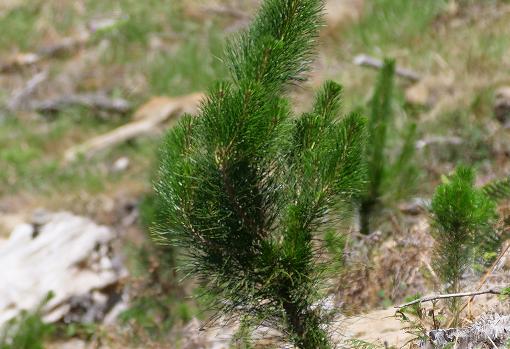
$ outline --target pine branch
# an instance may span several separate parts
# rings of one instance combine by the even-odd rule
[[[486,184],[481,188],[484,193],[489,197],[494,200],[498,201],[510,198],[510,177],[502,179],[497,179]]]
[[[248,30],[231,41],[227,50],[228,64],[236,83],[242,86],[247,83],[259,83],[272,92],[279,92],[283,85],[290,82],[303,80],[302,74],[308,70],[314,52],[315,42],[319,29],[322,24],[321,13],[323,6],[323,2],[318,0],[269,0],[264,2],[258,15]]]

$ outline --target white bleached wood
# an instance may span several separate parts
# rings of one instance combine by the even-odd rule
[[[98,292],[119,282],[125,271],[110,255],[110,244],[114,238],[114,232],[107,227],[98,225],[89,219],[64,212],[46,215],[44,224],[37,225],[23,224],[16,227],[8,240],[0,243],[0,326],[11,318],[19,314],[21,310],[31,310],[37,307],[45,298],[50,291],[55,295],[42,310],[47,321],[57,321],[64,317],[70,309],[69,300],[88,296],[97,297]]]

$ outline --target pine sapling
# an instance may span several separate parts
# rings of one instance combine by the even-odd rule
[[[294,119],[285,94],[286,88],[303,80],[313,55],[315,43],[321,23],[322,0],[266,0],[249,28],[229,42],[225,60],[230,70],[230,81],[218,83],[209,93],[197,117],[186,116],[167,134],[157,188],[163,203],[162,214],[158,215],[156,236],[161,242],[180,247],[186,261],[185,270],[196,277],[213,297],[213,306],[223,314],[237,316],[276,328],[299,348],[331,348],[326,326],[330,314],[317,303],[322,297],[323,278],[328,258],[321,236],[323,232],[332,227],[340,213],[345,214],[356,197],[361,194],[364,178],[363,162],[365,120],[356,113],[341,117],[340,108],[341,87],[329,81],[318,93],[310,111]]]
[[[395,62],[391,60],[385,60],[384,65],[380,73],[369,107],[369,117],[367,126],[368,132],[368,138],[366,156],[368,176],[368,181],[366,191],[361,200],[360,209],[360,231],[364,234],[369,234],[371,229],[370,222],[374,212],[381,202],[383,196],[400,191],[405,187],[410,187],[412,179],[416,177],[415,168],[412,163],[415,146],[414,147],[416,128],[414,124],[410,124],[401,140],[402,145],[396,156],[392,156],[393,148],[389,142],[399,137],[395,125],[395,115],[392,107],[394,96]]]
[[[487,234],[493,234],[492,225],[496,217],[496,205],[483,191],[474,186],[475,174],[471,168],[460,166],[445,182],[437,187],[431,203],[431,212],[433,221],[432,234],[435,240],[435,246],[433,258],[433,266],[444,287],[443,291],[449,293],[457,293],[461,291],[461,278],[475,257],[479,243],[485,239]],[[449,304],[454,318],[458,319],[458,299],[454,298]]]

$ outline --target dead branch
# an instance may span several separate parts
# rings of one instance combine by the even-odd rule
[[[463,328],[453,328],[433,330],[429,332],[429,339],[434,348],[445,348],[452,343],[456,343],[455,347],[461,349],[467,349],[484,347],[497,348],[504,347],[510,336],[510,316],[503,316],[496,314],[491,315],[486,315],[482,317],[471,326]]]
[[[104,150],[136,137],[154,132],[161,129],[161,124],[186,112],[192,113],[197,107],[199,102],[203,97],[203,94],[198,93],[176,98],[167,98],[159,97],[159,100],[165,99],[165,105],[160,102],[157,110],[151,106],[151,101],[141,108],[134,116],[135,121],[117,128],[107,133],[94,138],[82,144],[69,149],[65,154],[65,162],[74,161],[80,154],[89,159]]]
[[[430,145],[437,144],[458,145],[459,145],[463,143],[463,139],[459,137],[451,136],[452,137],[440,136],[430,136],[425,138],[424,138],[417,141],[415,145],[416,149],[421,149],[425,148]]]
[[[84,94],[77,94],[55,97],[57,98],[41,101],[34,101],[30,103],[30,109],[40,112],[56,112],[70,106],[75,105],[82,106],[93,109],[102,110],[119,113],[126,113],[131,110],[132,106],[130,102],[121,98],[112,98],[103,93],[86,93]]]
[[[0,65],[0,73],[5,73],[13,71],[19,69],[23,67],[32,65],[40,61],[41,57],[35,53],[27,53],[25,54],[18,54],[14,57],[12,57],[5,62]]]
[[[87,31],[86,31],[75,37],[65,37],[59,42],[55,44],[40,48],[36,53],[42,58],[48,58],[53,57],[73,51],[82,47],[89,41],[91,34]]]
[[[14,71],[24,67],[36,64],[45,59],[53,57],[73,51],[84,46],[89,40],[91,36],[89,32],[85,32],[76,37],[65,37],[59,42],[55,44],[40,48],[37,52],[33,53],[18,54],[4,63],[0,65],[0,73],[4,73]]]
[[[395,307],[395,308],[399,309],[410,306],[416,304],[426,302],[443,299],[454,298],[467,297],[471,297],[484,294],[494,294],[498,295],[501,294],[501,290],[487,289],[489,290],[460,293],[431,296],[424,297]]]
[[[383,68],[383,62],[376,58],[369,56],[365,54],[359,54],[354,59],[354,64],[361,66],[364,66],[379,69]],[[416,82],[420,80],[421,76],[416,72],[412,70],[400,67],[397,66],[395,72],[398,75],[411,81]]]
[[[26,104],[28,98],[33,95],[38,86],[45,81],[48,77],[48,71],[43,71],[34,75],[23,87],[18,90],[14,92],[10,99],[7,103],[7,108],[12,111],[19,109],[23,109]]]
[[[249,18],[249,15],[243,11],[239,9],[235,8],[231,6],[219,5],[215,5],[217,6],[205,6],[201,9],[206,13],[214,13],[220,15],[224,15],[232,17],[238,19],[245,19]]]

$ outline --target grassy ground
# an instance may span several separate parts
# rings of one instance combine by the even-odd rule
[[[93,21],[115,18],[114,26],[97,31],[84,49],[47,60],[36,66],[0,75],[0,211],[11,213],[40,206],[56,210],[65,209],[101,218],[100,206],[91,207],[90,202],[100,196],[113,197],[119,192],[129,192],[137,198],[150,190],[160,136],[143,137],[111,149],[90,160],[83,159],[71,164],[63,163],[63,154],[70,147],[126,123],[131,115],[101,117],[88,109],[72,107],[51,115],[42,115],[30,112],[10,112],[5,106],[13,92],[39,70],[49,70],[50,80],[34,97],[43,98],[60,94],[69,86],[80,92],[103,90],[132,101],[136,107],[156,95],[175,96],[205,90],[226,72],[221,60],[224,41],[229,32],[245,25],[245,18],[209,9],[218,7],[206,1],[162,0],[129,0],[111,1],[89,0],[19,0],[0,8],[0,57],[7,58],[22,53],[32,52],[70,36],[74,36]],[[460,161],[480,167],[483,178],[510,173],[509,146],[501,139],[508,136],[493,117],[492,108],[494,90],[510,83],[510,7],[509,1],[439,0],[418,1],[404,0],[366,0],[360,19],[343,22],[321,38],[320,56],[311,80],[304,88],[293,92],[300,105],[310,99],[311,91],[325,79],[334,79],[345,86],[345,108],[349,110],[364,105],[370,95],[376,74],[373,70],[356,66],[352,62],[355,55],[365,53],[379,58],[392,57],[402,66],[414,69],[425,78],[420,83],[432,101],[423,105],[415,105],[406,98],[406,91],[412,84],[400,78],[397,106],[399,118],[417,121],[419,137],[435,135],[463,138],[463,144],[429,149],[418,154],[424,178],[415,195],[429,197],[441,174],[451,169]],[[249,15],[257,2],[223,1]],[[120,156],[130,159],[129,169],[119,172],[112,170],[112,165]],[[182,317],[190,317],[184,307]]]
[[[70,82],[78,92],[106,90],[128,99],[138,106],[153,95],[175,96],[203,90],[224,73],[220,58],[223,42],[221,29],[214,18],[205,19],[205,24],[183,20],[184,7],[177,1],[154,1],[142,2],[126,0],[117,2],[87,1],[38,1],[22,2],[0,15],[0,28],[8,31],[0,40],[0,51],[3,57],[10,57],[18,53],[35,52],[40,48],[73,35],[93,20],[121,17],[113,27],[94,33],[92,41],[84,51],[68,56],[43,62],[41,69],[50,69],[51,82],[39,96],[43,97],[59,93],[58,80],[75,73],[80,79]],[[69,165],[62,164],[63,152],[70,147],[125,123],[129,116],[101,118],[85,108],[70,107],[51,115],[39,115],[31,113],[14,113],[7,111],[2,113],[0,132],[0,194],[12,196],[27,194],[39,205],[44,205],[46,200],[53,202],[56,197],[101,193],[133,181],[141,183],[148,189],[159,137],[143,138],[118,147],[91,161],[82,161]],[[12,92],[33,74],[35,68],[2,76],[3,92],[0,96],[6,103]],[[130,170],[117,175],[107,166],[121,156],[130,158]],[[84,59],[90,66],[75,68]],[[97,50],[99,45],[106,45],[105,49]]]
[[[362,17],[357,22],[340,26],[323,39],[321,65],[313,86],[327,77],[337,80],[345,86],[346,109],[365,104],[375,76],[373,71],[351,65],[353,55],[366,53],[379,57],[395,57],[401,65],[413,68],[425,76],[439,77],[428,89],[445,88],[444,96],[439,96],[433,105],[417,110],[406,105],[403,90],[410,84],[401,80],[401,115],[420,121],[419,133],[454,134],[475,140],[485,137],[478,125],[491,121],[492,92],[500,85],[508,83],[509,49],[508,5],[503,2],[460,2],[456,7],[444,0],[427,1],[419,5],[404,0],[366,1]],[[225,32],[236,21],[214,13],[199,12],[200,7],[173,1],[135,1],[103,2],[91,0],[82,2],[62,1],[39,1],[23,2],[1,14],[0,26],[8,32],[0,40],[0,51],[3,57],[12,56],[13,52],[32,52],[64,37],[73,35],[93,20],[104,18],[120,18],[114,26],[97,32],[87,50],[93,52],[103,43],[107,47],[92,54],[91,65],[80,72],[85,78],[75,82],[77,91],[109,90],[138,104],[155,95],[179,95],[206,89],[216,79],[222,77],[225,71],[221,61]],[[126,121],[125,117],[106,120],[83,108],[69,108],[51,116],[3,114],[0,132],[0,165],[5,169],[0,175],[0,193],[12,195],[21,192],[45,196],[53,193],[71,195],[74,190],[95,193],[108,189],[111,183],[122,181],[126,177],[144,182],[148,181],[149,154],[154,153],[158,143],[157,139],[142,139],[114,149],[96,160],[65,166],[60,161],[64,150],[95,135],[117,127]],[[55,78],[72,71],[72,63],[84,59],[85,52],[43,63]],[[13,90],[35,71],[27,71],[2,77],[4,90],[1,96],[6,101]],[[104,165],[125,154],[131,159],[132,169],[126,173],[112,175]],[[467,162],[483,157],[487,150],[479,149],[480,153],[465,156]],[[311,94],[309,89],[298,93]],[[482,149],[484,144],[474,144]]]

